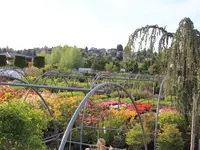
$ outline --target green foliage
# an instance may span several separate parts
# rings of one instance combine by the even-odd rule
[[[131,60],[132,59],[132,55],[131,48],[130,46],[126,46],[124,49],[123,61],[124,60]]]
[[[7,59],[5,55],[0,55],[0,66],[6,66],[7,62],[6,61]]]
[[[122,68],[124,68],[127,72],[131,72],[136,73],[139,71],[138,63],[136,61],[132,60],[125,60],[127,61],[123,61],[121,64]]]
[[[180,132],[176,126],[175,124],[165,124],[163,127],[162,132],[158,134],[157,143],[158,150],[183,150],[184,146],[184,143]]]
[[[45,59],[46,65],[51,65],[50,69],[52,66],[57,68],[61,70],[62,71],[66,71],[74,69],[77,69],[82,66],[83,62],[82,53],[80,49],[76,47],[70,47],[66,45],[67,46],[58,46],[52,49],[52,54],[47,54],[45,53],[47,52],[43,51],[38,55],[41,56],[45,56]]]
[[[34,77],[35,77],[35,78],[42,74],[43,73],[42,69],[39,69],[35,67],[28,67],[30,68],[26,68],[24,71],[24,72],[27,77],[31,77],[29,76]]]
[[[44,115],[42,111],[36,111],[32,110],[28,104],[20,102],[14,101],[10,102],[5,102],[0,105],[0,144],[0,148],[3,149],[14,149],[18,150],[25,149],[35,150],[36,149],[45,149],[45,147],[42,142],[41,138],[43,134],[42,130],[46,128],[47,124],[47,120],[43,117]]]
[[[186,127],[187,127],[186,121],[183,115],[176,112],[161,112],[159,115],[159,123],[162,128],[165,124],[169,123],[170,124],[176,124],[179,129],[181,132],[185,132],[186,131]]]
[[[155,75],[158,74],[156,75],[160,74],[160,68],[159,64],[154,64],[152,65],[148,68],[148,70],[149,74],[154,75]]]
[[[82,63],[83,63],[82,54],[79,48],[73,47],[64,46],[62,50],[62,55],[60,59],[59,65],[59,69],[65,71],[67,71],[69,69],[79,69],[77,68],[81,67]]]
[[[45,57],[45,64],[49,65],[53,64],[51,62],[51,54],[46,53],[44,49],[43,51],[41,51],[38,55],[38,56],[42,56]]]
[[[148,73],[148,68],[150,67],[151,63],[151,61],[149,60],[145,60],[143,64],[142,62],[142,64],[139,69],[140,69],[140,72],[143,73]]]
[[[93,62],[91,68],[95,69],[93,70],[98,70],[103,71],[107,62],[108,62],[108,58],[105,56],[101,57],[103,56],[96,56],[93,60]]]
[[[124,125],[121,120],[112,117],[112,118],[107,119],[109,120],[100,121],[99,123],[99,127],[103,127],[101,128],[105,127],[110,128],[121,129],[125,126]],[[100,132],[99,135],[101,137],[107,141],[108,143],[112,143],[114,140],[115,136],[117,136],[118,135],[116,131],[107,131],[103,132]]]
[[[92,64],[94,61],[95,57],[93,56],[89,56],[86,58],[84,58],[84,63],[83,67],[87,68],[91,68]]]
[[[129,146],[130,144],[131,149],[136,150],[140,150],[143,145],[144,145],[143,138],[142,129],[140,125],[141,124],[136,124],[126,135],[126,142]],[[150,133],[147,131],[145,131],[145,136],[147,143],[150,143],[151,139],[150,137]]]
[[[15,65],[17,67],[24,68],[28,66],[28,64],[25,57],[23,56],[15,56],[14,66]]]
[[[50,59],[50,64],[59,64],[60,60],[61,60],[61,56],[64,56],[62,52],[64,52],[62,50],[64,49],[60,46],[58,46],[54,48],[53,47],[52,52],[49,59]]]
[[[35,58],[34,56],[33,65],[38,68],[43,68],[45,64],[45,57],[41,56],[36,56]]]
[[[106,63],[105,68],[106,71],[115,72],[119,71],[119,66],[116,65],[112,62],[108,63]]]
[[[185,116],[185,117],[189,122],[189,117],[191,116],[193,99],[193,94],[198,92],[197,91],[199,87],[198,88],[197,77],[198,79],[197,74],[198,74],[200,61],[199,62],[200,52],[199,50],[200,46],[200,42],[199,31],[194,28],[194,25],[190,18],[185,18],[180,21],[179,26],[173,37],[173,42],[171,47],[169,50],[169,57],[168,74],[169,78],[168,82],[170,83],[169,87],[173,93],[172,94],[176,96],[175,103],[177,109],[181,111]]]

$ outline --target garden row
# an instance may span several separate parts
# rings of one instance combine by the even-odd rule
[[[73,97],[70,92],[53,93],[46,90],[41,91],[42,96],[46,99],[50,108],[53,113],[54,117],[52,118],[45,108],[39,97],[35,92],[31,91],[25,103],[23,100],[25,94],[27,90],[23,88],[13,88],[9,86],[0,86],[0,109],[1,113],[0,120],[0,134],[3,135],[0,140],[1,145],[3,149],[17,148],[18,149],[39,149],[56,148],[56,142],[49,142],[45,144],[43,143],[46,138],[54,134],[55,130],[54,125],[58,127],[59,134],[64,131],[72,116],[75,110],[83,99],[85,94],[78,93],[80,94],[74,93]],[[107,147],[111,146],[120,148],[139,149],[143,148],[142,131],[139,123],[138,116],[131,102],[128,98],[120,98],[121,103],[118,107],[118,97],[114,94],[110,96],[94,94],[90,99],[87,108],[86,115],[84,121],[85,126],[94,126],[100,128],[112,128],[117,130],[115,131],[106,131],[90,129],[89,130],[84,128],[83,133],[83,143],[95,144],[99,138],[105,139]],[[163,150],[168,149],[183,149],[184,145],[183,139],[187,139],[187,126],[183,116],[171,107],[167,106],[170,103],[164,103],[163,107],[160,111],[159,118],[159,130],[157,144],[158,148]],[[145,129],[145,133],[149,148],[152,146],[154,137],[153,135],[155,126],[155,110],[152,104],[152,100],[140,99],[136,104],[141,115]],[[73,141],[80,142],[80,130],[77,129],[73,131],[71,139]],[[80,113],[75,125],[77,127],[82,124],[82,113]],[[78,148],[78,145],[73,145],[74,149]],[[120,133],[117,129],[121,129]]]

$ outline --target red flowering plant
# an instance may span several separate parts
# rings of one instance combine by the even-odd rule
[[[151,103],[146,103],[136,102],[136,105],[140,114],[142,114],[150,110],[152,105]],[[128,106],[128,109],[134,111],[135,111],[135,108],[133,104],[132,104]]]
[[[87,115],[84,120],[87,125],[91,124],[95,124],[99,122],[97,121],[104,120],[105,120],[107,116],[107,115],[109,112],[109,106],[105,105],[100,105],[102,104],[97,102],[93,99],[91,99],[89,103],[88,103],[86,115]]]

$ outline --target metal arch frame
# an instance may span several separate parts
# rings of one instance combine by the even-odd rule
[[[163,87],[165,79],[167,78],[165,77],[161,82],[160,87],[158,99],[157,103],[156,116],[155,124],[154,139],[154,150],[156,150],[157,135],[158,127],[159,115],[160,103],[162,92]],[[135,84],[135,80],[136,81],[139,74],[137,75],[136,75],[133,85],[131,96],[133,97],[133,89]],[[157,77],[156,75],[155,77]]]
[[[158,121],[159,115],[160,103],[162,91],[164,82],[166,78],[164,78],[161,83],[159,93],[157,104],[156,117],[155,127],[154,138],[154,150],[156,150],[157,135],[158,125],[158,123],[159,119]]]
[[[82,118],[81,128],[79,129],[81,129],[80,132],[80,143],[82,143],[82,139],[84,124],[85,114],[86,112],[88,101],[87,101],[84,106],[84,108]],[[119,105],[121,105],[120,94],[119,88],[117,86],[118,99],[118,110],[120,110],[120,106]],[[82,150],[82,146],[80,144],[80,150]]]
[[[145,150],[149,149],[147,147],[146,137],[145,139],[145,133],[142,121],[142,119],[139,112],[136,104],[131,95],[127,92],[125,88],[118,84],[110,82],[106,83],[104,83],[99,85],[90,91],[85,97],[75,111],[66,129],[62,138],[61,143],[59,147],[59,150],[64,150],[65,145],[69,136],[73,126],[77,118],[79,113],[81,110],[87,103],[91,95],[93,95],[95,92],[103,87],[108,86],[106,85],[114,86],[121,89],[122,90],[126,93],[132,102],[138,115],[140,124],[142,129],[143,140],[145,149]]]
[[[48,73],[52,73],[53,72],[53,73],[58,73],[54,71],[48,71],[38,76],[37,78],[35,79],[35,81],[33,82],[33,84],[37,84],[38,81],[40,80],[40,78],[41,78],[47,75]],[[28,96],[31,89],[31,88],[29,88],[25,96],[24,101],[27,99]],[[69,86],[69,84],[65,78],[63,78],[65,82]],[[72,93],[72,92],[71,92]],[[73,95],[73,94],[72,95]]]
[[[49,107],[48,108],[48,103],[46,101],[42,96],[37,90],[36,88],[32,87],[31,86],[32,91],[33,89],[35,93],[36,92],[41,99],[44,104],[50,115],[51,116],[53,116],[53,114]],[[3,76],[1,77],[11,78],[15,80],[17,80],[25,84],[30,84],[20,79],[13,77],[7,76]],[[11,84],[11,86],[12,86],[12,85]]]
[[[110,76],[112,75],[106,74],[98,74],[98,75],[94,77],[94,80],[90,88],[91,89],[95,88],[95,85],[97,81],[101,78],[108,77],[110,80],[111,78],[111,80],[114,84],[114,81],[112,77]],[[119,88],[117,88],[118,98],[118,102],[120,102],[120,93]],[[96,79],[95,80],[95,78],[96,78]],[[119,108],[119,107],[118,106],[118,108]],[[84,110],[85,112],[85,109]]]
[[[114,82],[112,77],[110,76],[112,75],[106,74],[100,74],[96,76],[95,75],[92,85],[91,84],[90,89],[92,89],[96,86],[95,85],[100,78],[107,77],[113,81],[111,82]]]
[[[22,78],[26,79],[25,83],[26,81],[26,83],[30,83],[30,80],[21,72],[14,68],[15,69],[9,68],[1,70],[0,71],[0,72],[13,71],[17,72],[18,73],[19,73]],[[8,78],[12,78],[12,76],[5,76]],[[23,69],[22,71],[24,72]]]
[[[58,74],[61,74],[61,72],[57,72],[53,70],[53,71],[48,71],[40,75],[40,76],[37,77],[33,83],[33,84],[36,84],[39,81],[40,78],[42,78],[43,76],[52,76],[55,77],[56,75],[60,77],[63,78],[68,87],[69,86],[69,84],[67,80],[65,80],[65,78],[64,78],[65,76],[64,75],[63,76],[62,75],[58,75]],[[53,75],[51,75],[50,73],[52,73]],[[53,73],[55,73],[54,75]],[[50,75],[47,74],[50,74]],[[57,74],[55,75],[55,74]]]

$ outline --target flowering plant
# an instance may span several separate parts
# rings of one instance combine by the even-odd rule
[[[145,112],[150,110],[152,105],[150,104],[152,103],[146,103],[136,102],[136,105],[140,114],[145,113]],[[132,104],[128,106],[128,109],[134,111],[135,111],[135,108],[133,104]]]

